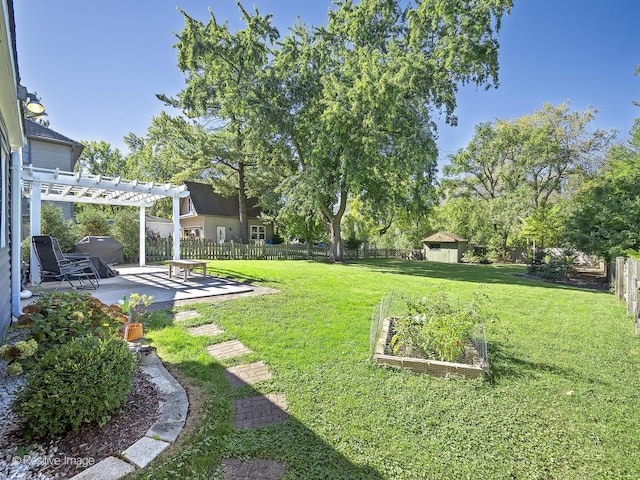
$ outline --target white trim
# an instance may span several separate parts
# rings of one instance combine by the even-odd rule
[[[140,182],[136,179],[132,180],[95,175],[32,167],[21,170],[21,177],[23,184],[22,193],[27,198],[31,198],[31,236],[40,235],[40,223],[41,201],[49,201],[102,204],[124,206],[136,206],[140,208],[140,266],[145,266],[145,207],[152,206],[155,201],[167,197],[173,197],[174,251],[174,259],[179,260],[180,249],[179,199],[189,197],[190,194],[185,185],[177,186],[169,183],[156,186],[154,182]],[[31,275],[32,283],[38,283],[40,276],[40,267],[32,250]]]

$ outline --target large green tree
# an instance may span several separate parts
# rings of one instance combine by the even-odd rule
[[[250,190],[250,177],[255,171],[257,154],[254,148],[256,142],[252,139],[264,118],[259,115],[261,106],[270,100],[260,96],[261,90],[260,83],[272,54],[271,49],[279,36],[278,32],[271,24],[270,15],[264,16],[256,10],[251,14],[238,3],[245,27],[233,33],[228,24],[219,24],[211,10],[209,21],[205,24],[193,18],[183,11],[185,26],[178,36],[178,66],[185,75],[186,87],[174,99],[159,95],[160,99],[173,106],[182,109],[186,117],[198,120],[190,125],[182,119],[167,120],[164,125],[170,139],[177,140],[176,131],[183,133],[182,141],[188,144],[187,151],[191,153],[191,163],[201,166],[200,176],[208,176],[224,194],[232,190],[238,197],[241,238],[244,243],[248,242],[247,201]]]
[[[370,206],[385,208],[391,203],[400,204],[410,198],[413,182],[431,184],[437,155],[433,117],[436,111],[443,111],[449,123],[455,124],[456,93],[459,85],[469,82],[488,86],[497,84],[497,33],[502,16],[511,6],[511,0],[481,0],[471,3],[460,0],[427,0],[405,8],[396,0],[363,0],[356,4],[349,0],[338,0],[330,13],[328,26],[312,30],[298,24],[284,40],[272,72],[273,83],[278,87],[270,123],[275,126],[273,138],[289,149],[290,170],[286,195],[289,202],[310,194],[329,231],[333,258],[343,259],[341,223],[350,198],[357,196]]]
[[[451,164],[445,168],[444,187],[450,197],[466,196],[482,203],[489,214],[494,236],[488,243],[498,248],[497,254],[503,253],[511,241],[527,237],[519,234],[525,225],[532,238],[546,241],[559,241],[559,231],[557,226],[560,213],[554,204],[592,176],[602,164],[613,136],[612,132],[589,128],[597,112],[590,108],[584,111],[571,111],[567,102],[556,106],[546,104],[538,111],[511,121],[499,120],[478,125],[468,146],[450,157]],[[484,237],[483,229],[477,233],[473,233],[471,238]]]
[[[638,219],[640,218],[640,120],[637,120],[631,133],[631,138],[626,146],[617,146],[612,149],[611,155],[612,159],[607,168],[601,170],[601,174],[587,183],[583,187],[575,196],[573,200],[574,207],[567,222],[566,229],[567,238],[585,252],[606,257],[623,255],[630,250],[640,251],[640,231]]]

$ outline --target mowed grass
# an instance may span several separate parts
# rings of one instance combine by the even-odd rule
[[[217,261],[207,264],[210,273],[276,288],[279,294],[195,306],[203,316],[188,323],[157,322],[148,336],[166,363],[174,364],[186,377],[202,387],[202,421],[198,428],[181,442],[173,454],[142,474],[143,478],[222,478],[220,463],[223,458],[272,458],[287,463],[287,479],[443,479],[482,478],[545,479],[640,478],[640,413],[640,339],[634,335],[634,323],[612,294],[546,284],[521,277],[522,266],[456,265],[384,260],[345,265],[281,261]],[[393,292],[414,298],[443,289],[464,302],[480,291],[488,295],[500,319],[487,326],[492,380],[441,379],[373,365],[369,359],[369,336],[372,313],[383,295]],[[241,361],[266,360],[275,378],[261,385],[232,390],[225,381],[221,368],[239,361],[217,362],[206,353],[206,345],[235,337],[255,352]],[[290,419],[285,424],[253,430],[233,430],[233,398],[270,392],[285,392]],[[185,327],[214,321],[226,331],[216,338],[192,338]]]

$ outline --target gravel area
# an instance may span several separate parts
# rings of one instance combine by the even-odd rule
[[[76,432],[70,432],[61,437],[36,443],[27,441],[21,437],[22,422],[13,414],[10,407],[15,391],[25,382],[25,376],[12,377],[5,374],[6,362],[0,361],[0,408],[3,413],[0,417],[0,480],[41,480],[69,478],[109,456],[117,456],[136,441],[142,437],[159,416],[159,405],[162,400],[162,395],[155,386],[140,369],[136,369],[132,391],[122,412],[114,417],[102,428],[92,424],[85,425]]]

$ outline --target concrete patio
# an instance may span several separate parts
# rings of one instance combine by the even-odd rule
[[[115,277],[100,279],[100,286],[95,290],[79,290],[88,292],[106,304],[113,304],[118,302],[124,295],[128,296],[135,293],[153,296],[153,304],[169,304],[177,301],[249,292],[255,288],[250,285],[210,276],[204,276],[198,273],[191,273],[185,282],[182,275],[174,276],[169,279],[169,266],[135,266],[115,266],[120,275]],[[33,298],[21,300],[22,307],[31,303],[39,293],[54,291],[60,282],[44,282],[39,287],[27,286],[34,294]],[[71,291],[72,287],[65,281],[57,291]]]

